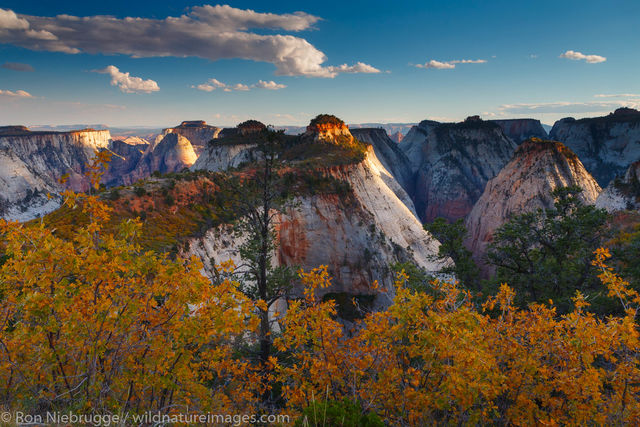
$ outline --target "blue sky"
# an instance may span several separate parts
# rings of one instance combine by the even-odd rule
[[[639,1],[418,1],[228,2],[226,8],[202,8],[203,3],[146,1],[81,2],[77,1],[37,2],[0,0],[0,124],[51,124],[102,123],[112,126],[169,126],[188,119],[203,119],[215,125],[232,125],[252,117],[270,124],[303,124],[320,112],[334,113],[350,123],[373,122],[413,122],[428,118],[445,121],[459,120],[476,113],[485,118],[536,117],[549,124],[562,117],[600,115],[623,105],[640,107],[640,35],[638,31]]]

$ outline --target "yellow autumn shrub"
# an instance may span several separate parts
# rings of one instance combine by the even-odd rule
[[[599,319],[587,311],[588,304],[580,293],[575,298],[576,310],[564,316],[557,316],[553,307],[535,304],[524,310],[513,306],[514,291],[506,285],[481,308],[474,307],[467,295],[451,284],[434,281],[434,296],[412,291],[402,286],[407,277],[398,276],[394,301],[387,310],[371,313],[351,331],[345,331],[335,317],[334,303],[319,301],[313,289],[330,285],[325,268],[301,275],[309,290],[304,299],[293,304],[283,320],[284,332],[276,342],[278,348],[291,354],[288,361],[277,366],[289,410],[299,412],[315,401],[355,400],[366,410],[375,412],[391,425],[464,424],[539,425],[586,425],[637,424],[640,420],[640,382],[638,329],[635,321],[640,296],[606,266],[607,251],[599,249],[594,262],[602,271],[601,279],[612,297],[619,298],[627,310],[625,316]]]
[[[238,284],[228,280],[214,286],[200,274],[201,264],[198,260],[172,260],[163,255],[143,250],[135,241],[142,225],[136,220],[124,221],[116,233],[106,233],[103,228],[110,216],[109,208],[95,195],[66,192],[65,205],[75,209],[82,209],[91,219],[88,225],[79,227],[70,239],[62,239],[43,225],[24,225],[0,221],[0,232],[4,261],[0,268],[0,395],[6,406],[35,410],[68,409],[104,413],[123,411],[183,412],[187,407],[194,411],[250,411],[261,391],[253,367],[235,355],[236,342],[258,327],[252,304],[238,289]],[[90,169],[94,186],[99,180],[99,170],[104,158],[98,157]]]

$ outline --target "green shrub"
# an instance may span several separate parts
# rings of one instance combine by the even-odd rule
[[[295,426],[310,426],[355,427],[383,427],[384,424],[378,415],[373,412],[364,412],[360,404],[345,399],[340,401],[319,402],[315,401],[305,408],[301,417],[296,421]]]
[[[327,114],[320,114],[315,117],[315,118],[311,120],[310,125],[313,126],[321,124],[333,124],[339,126],[340,126],[344,125],[344,121],[333,115]]]

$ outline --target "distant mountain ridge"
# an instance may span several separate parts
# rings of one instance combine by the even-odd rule
[[[502,129],[506,136],[510,138],[515,142],[519,144],[528,139],[534,137],[542,139],[546,139],[548,136],[547,132],[542,125],[539,120],[526,118],[524,119],[513,119],[491,120],[490,121],[499,125]]]
[[[517,144],[507,137],[498,124],[473,116],[460,123],[442,123],[426,120],[413,127],[399,145],[410,161],[414,180],[412,197],[422,222],[430,222],[439,216],[451,221],[465,217],[471,210],[483,191],[487,181],[495,176],[510,159]]]
[[[555,123],[550,133],[549,138],[562,142],[574,151],[580,158],[586,168],[598,181],[601,186],[605,187],[617,176],[622,176],[633,162],[640,160],[640,111],[628,108],[621,108],[606,116],[580,119],[566,118],[560,120]]]

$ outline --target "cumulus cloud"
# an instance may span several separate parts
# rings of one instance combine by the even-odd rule
[[[0,9],[0,31],[6,32],[9,30],[29,30],[29,24],[27,20],[18,17],[13,11],[9,10]]]
[[[18,98],[32,98],[31,94],[23,90],[9,91],[11,90],[0,90],[0,96]]]
[[[239,91],[248,91],[252,88],[255,88],[271,90],[276,90],[286,88],[286,85],[277,83],[273,81],[267,81],[259,80],[257,83],[250,85],[239,83],[232,85],[224,83],[214,78],[210,78],[207,82],[197,85],[190,86],[193,88],[207,92],[211,92],[217,89],[221,89],[226,92]]]
[[[452,69],[456,68],[456,64],[475,64],[486,63],[488,60],[480,59],[473,60],[465,59],[460,60],[444,61],[431,60],[423,64],[416,64],[415,66],[419,68],[430,69]]]
[[[455,64],[448,62],[443,62],[435,60],[431,60],[423,64],[416,64],[415,66],[419,68],[432,69],[453,69],[455,68]]]
[[[277,90],[286,88],[287,86],[283,84],[279,84],[273,81],[266,81],[260,80],[255,84],[253,85],[254,87],[262,89],[273,90]]]
[[[228,86],[214,78],[211,79],[209,79],[206,83],[200,84],[196,86],[192,86],[192,87],[202,91],[208,92],[212,92],[214,90],[220,88],[224,88]]]
[[[339,66],[334,66],[326,67],[333,73],[367,73],[371,74],[380,73],[380,70],[370,65],[358,61],[355,65],[351,65],[343,64]]]
[[[232,89],[236,91],[249,91],[249,86],[248,86],[244,84],[238,83],[234,85],[233,85]]]
[[[192,8],[184,15],[162,19],[131,17],[121,19],[108,16],[79,17],[67,15],[48,17],[16,14],[12,11],[0,9],[0,42],[20,46],[28,49],[70,53],[111,54],[122,54],[134,57],[199,57],[211,60],[230,58],[239,58],[275,64],[277,75],[295,75],[332,78],[341,72],[371,72],[376,68],[361,63],[351,66],[324,66],[327,56],[303,38],[287,34],[260,34],[251,30],[262,29],[291,31],[295,32],[310,29],[321,18],[302,12],[284,14],[262,13],[230,7],[205,5]]]
[[[111,85],[119,88],[123,93],[150,93],[159,91],[160,89],[157,83],[152,79],[144,80],[139,77],[132,77],[129,72],[123,73],[117,67],[110,65],[105,68],[98,70],[94,70],[94,72],[105,74],[109,74],[111,77]]]
[[[567,50],[567,51],[560,55],[560,58],[564,58],[572,60],[585,60],[586,62],[591,64],[605,62],[607,58],[599,55],[586,55],[580,52],[575,51],[571,50]]]
[[[6,62],[1,67],[5,69],[14,70],[12,71],[28,72],[32,72],[35,70],[34,69],[31,65],[22,63]]]

